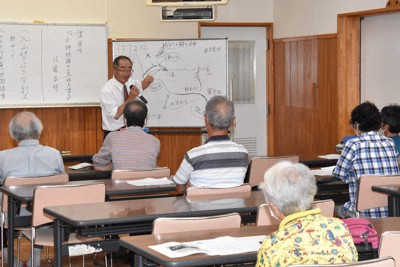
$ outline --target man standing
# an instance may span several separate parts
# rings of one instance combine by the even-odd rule
[[[126,104],[127,103],[136,99],[140,92],[142,90],[146,89],[155,79],[150,75],[146,76],[142,82],[131,79],[132,69],[132,62],[129,57],[123,56],[116,57],[113,62],[113,78],[109,80],[101,90],[100,99],[100,103],[102,111],[102,127],[104,131],[104,138],[110,132],[119,130],[125,126],[125,123],[123,117],[123,111]]]
[[[46,146],[39,145],[40,136],[43,128],[41,121],[34,113],[24,111],[16,114],[9,123],[9,132],[12,138],[18,141],[18,147],[6,150],[0,151],[0,179],[1,184],[5,178],[10,176],[19,177],[25,177],[46,176],[64,172],[64,166],[62,157],[59,151],[53,148]]]
[[[176,185],[176,190],[180,193],[184,193],[188,185],[194,187],[209,187],[222,188],[238,186],[243,184],[248,164],[248,152],[242,145],[237,144],[230,140],[228,135],[229,129],[235,122],[233,102],[228,100],[222,96],[215,96],[207,102],[204,116],[205,124],[209,137],[204,145],[194,148],[186,153],[182,162],[176,174],[173,179]]]
[[[98,153],[93,156],[94,169],[104,171],[111,170],[149,170],[156,167],[157,159],[160,149],[160,143],[158,139],[148,133],[144,132],[143,128],[147,115],[147,107],[141,100],[135,100],[124,104],[124,113],[127,128],[123,131],[119,131],[113,132],[106,136],[103,144]]]

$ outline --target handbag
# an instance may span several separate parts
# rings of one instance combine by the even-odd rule
[[[342,221],[346,224],[353,239],[355,245],[365,245],[366,248],[370,243],[373,249],[377,249],[379,244],[379,237],[377,232],[372,224],[368,219],[364,218],[350,218],[346,219],[342,219]]]

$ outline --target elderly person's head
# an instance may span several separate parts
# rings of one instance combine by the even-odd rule
[[[300,163],[292,163],[287,161],[283,161],[276,164],[267,171],[264,176],[264,182],[259,186],[263,190],[266,198],[274,212],[281,219],[286,216],[298,212],[305,211],[310,209],[315,195],[317,191],[316,181],[314,176],[308,167]]]
[[[43,126],[40,120],[34,113],[25,111],[24,112],[20,112],[15,115],[11,120],[9,124],[9,132],[11,137],[17,141],[20,141],[28,139],[40,139],[41,131],[42,133]]]
[[[214,96],[207,102],[205,110],[205,115],[209,125],[214,129],[219,130],[228,130],[231,125],[234,121],[235,118],[234,113],[234,105],[232,101],[228,100],[222,96]]]
[[[148,111],[146,104],[139,100],[135,100],[130,102],[129,102],[125,105],[124,110],[124,118],[125,116],[127,126],[136,126],[143,127],[145,123]]]
[[[380,129],[382,118],[381,120],[381,115],[379,109],[373,103],[366,101],[353,109],[351,113],[351,118],[349,122],[351,126],[355,129],[357,135],[363,132],[376,131]]]

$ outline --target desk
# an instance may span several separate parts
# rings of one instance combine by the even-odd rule
[[[197,231],[181,233],[156,235],[148,235],[132,236],[121,238],[120,241],[120,245],[135,253],[135,258],[134,267],[142,267],[142,261],[143,257],[148,259],[162,266],[171,267],[182,267],[197,266],[212,265],[235,264],[250,262],[256,262],[257,258],[257,251],[245,253],[222,256],[211,256],[204,254],[196,254],[184,257],[176,258],[170,258],[151,249],[147,246],[160,244],[173,241],[180,242],[184,242],[214,238],[224,236],[242,237],[249,236],[267,235],[279,229],[277,224],[273,226],[243,227],[239,228],[203,231]]]
[[[230,236],[239,237],[246,236],[267,235],[277,230],[279,226],[244,227],[237,229],[232,229],[201,231],[170,234],[133,236],[125,237],[120,239],[120,245],[135,253],[135,267],[141,267],[143,257],[163,266],[170,267],[186,267],[193,266],[214,265],[231,264],[249,262],[256,262],[257,258],[257,252],[246,253],[223,256],[211,256],[204,254],[199,254],[178,258],[170,258],[151,249],[147,246],[160,244],[173,241],[180,242],[185,242],[206,239],[210,239],[223,236]],[[386,231],[400,230],[400,218],[378,218],[374,219],[370,219],[379,235]]]
[[[377,192],[383,193],[388,195],[388,212],[390,217],[399,217],[400,215],[400,185],[388,185],[384,186],[373,186],[371,187],[372,191]]]
[[[63,160],[64,164],[66,162],[79,162],[77,163],[84,162],[92,162],[93,154],[89,154],[85,155],[62,155]]]
[[[69,181],[73,181],[92,180],[98,180],[111,179],[111,171],[97,171],[93,169],[79,170],[73,170],[68,167],[70,166],[65,166],[65,171],[69,176]]]
[[[8,258],[10,266],[13,266],[13,260],[14,242],[10,242],[14,239],[14,228],[22,226],[26,226],[31,224],[31,216],[16,216],[16,210],[17,204],[23,202],[32,202],[34,189],[39,185],[33,186],[14,186],[8,187],[4,186],[0,187],[1,192],[8,195],[8,240],[10,240],[8,247]],[[60,183],[56,185],[77,184],[85,184],[104,183],[106,186],[106,195],[108,199],[111,196],[135,194],[136,195],[158,193],[166,193],[175,192],[175,185],[145,186],[141,187],[128,184],[129,183],[113,180],[98,180],[94,181],[90,180],[88,181],[84,181],[64,183]]]
[[[155,198],[98,203],[74,205],[49,207],[44,209],[45,213],[55,218],[54,222],[55,266],[61,266],[61,257],[65,250],[61,243],[64,238],[64,233],[63,229],[66,227],[75,227],[79,228],[79,234],[86,236],[105,236],[121,234],[141,234],[150,233],[152,229],[152,222],[159,217],[185,217],[208,216],[224,214],[234,212],[244,213],[249,215],[243,217],[242,222],[250,221],[255,222],[257,211],[259,205],[265,203],[265,199],[262,191],[253,191],[250,193],[227,195],[218,198],[202,197],[194,197],[190,198],[182,197],[175,197]]]

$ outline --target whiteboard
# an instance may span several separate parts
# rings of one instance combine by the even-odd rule
[[[399,73],[400,65],[400,13],[392,13],[382,15],[370,16],[363,18],[361,22],[361,100],[374,102],[379,109],[389,104],[396,103],[400,104],[400,77]]]
[[[0,106],[4,108],[10,107],[33,106],[99,105],[99,90],[107,82],[108,76],[107,45],[107,33],[105,25],[73,25],[27,24],[0,24]]]
[[[204,127],[204,111],[206,103],[210,98],[216,95],[227,95],[228,68],[227,39],[194,39],[190,40],[113,41],[113,58],[122,55],[128,56],[133,61],[133,71],[132,78],[141,80],[147,75],[151,75],[156,79],[142,94],[148,101],[148,112],[147,126],[152,127]]]

